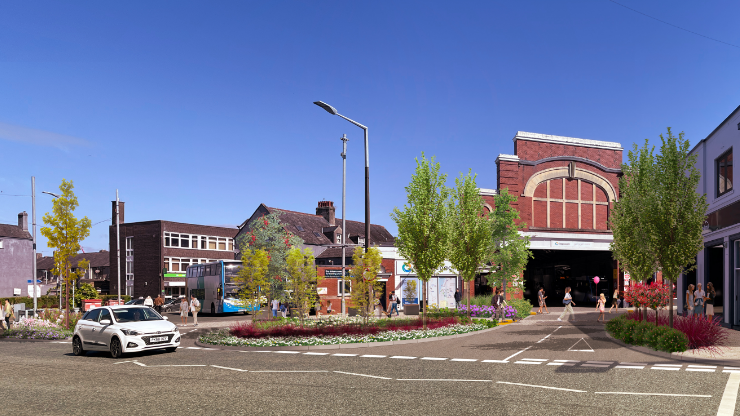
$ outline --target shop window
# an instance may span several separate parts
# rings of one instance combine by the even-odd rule
[[[716,162],[716,172],[717,192],[717,196],[720,196],[732,190],[733,186],[733,161],[732,148],[730,150],[718,158]]]
[[[219,238],[218,241],[218,250],[226,250],[226,239],[224,238]]]

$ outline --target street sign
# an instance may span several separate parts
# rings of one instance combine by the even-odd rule
[[[28,284],[32,284],[32,282],[33,284],[32,279],[28,279],[27,282]],[[36,280],[37,285],[38,284],[41,283],[41,280]]]

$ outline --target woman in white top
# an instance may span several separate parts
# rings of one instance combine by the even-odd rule
[[[706,293],[702,289],[702,283],[697,283],[697,289],[694,293],[694,303],[695,305],[694,314],[703,317],[704,315],[704,305]]]
[[[575,316],[572,306],[576,304],[572,301],[572,297],[570,293],[572,288],[566,286],[565,291],[565,295],[563,300],[565,307],[563,312],[557,320],[561,321],[563,317],[565,317],[567,313],[571,314],[575,323]]]
[[[154,303],[151,297],[152,296],[147,296],[145,300],[144,301],[144,306],[154,307]]]
[[[690,284],[686,292],[686,301],[685,306],[686,304],[687,317],[688,317],[692,316],[694,309],[694,285]]]
[[[184,296],[181,300],[180,306],[180,310],[181,322],[183,326],[186,326],[188,317],[189,305],[186,298]]]

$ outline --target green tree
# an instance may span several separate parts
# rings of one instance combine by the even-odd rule
[[[284,213],[278,209],[249,223],[249,232],[238,237],[237,245],[243,253],[246,249],[263,249],[269,257],[268,271],[266,275],[268,280],[270,289],[268,295],[269,300],[276,299],[285,301],[285,294],[283,290],[283,285],[288,276],[288,272],[286,259],[290,250],[295,247],[301,247],[304,242],[301,238],[287,231],[278,218]]]
[[[304,323],[304,317],[310,309],[310,306],[319,299],[317,291],[317,286],[322,279],[317,274],[314,257],[311,249],[307,248],[302,252],[297,248],[292,248],[288,253],[286,260],[287,264],[288,275],[285,284],[285,289],[290,292],[292,299],[297,305],[300,315],[300,324],[303,329]]]
[[[91,299],[99,299],[99,294],[93,285],[88,283],[81,283],[79,287],[76,289],[74,298],[77,305],[82,305],[82,300]]]
[[[456,185],[452,192],[452,197],[449,204],[450,238],[454,243],[449,245],[449,259],[452,265],[460,274],[467,284],[474,279],[478,271],[493,256],[492,221],[484,215],[484,203],[476,184],[476,176],[469,173],[465,176],[461,175],[456,180]],[[470,317],[470,300],[469,291],[466,287],[467,313]]]
[[[488,278],[489,285],[493,287],[501,286],[505,290],[508,278],[512,278],[515,291],[524,290],[524,282],[520,275],[533,255],[529,249],[530,241],[529,236],[520,236],[519,231],[527,226],[525,222],[516,223],[520,218],[520,214],[513,204],[518,199],[513,195],[509,194],[508,188],[504,188],[494,198],[495,206],[492,214],[493,218],[492,235],[495,250],[491,257],[493,266]]]
[[[428,161],[422,152],[422,160],[416,159],[417,166],[409,184],[406,188],[407,196],[407,203],[402,211],[396,207],[391,214],[398,227],[398,236],[396,243],[400,255],[408,260],[422,282],[422,294],[424,301],[423,326],[426,330],[427,290],[427,283],[434,273],[443,267],[448,253],[449,231],[449,210],[448,203],[450,190],[445,186],[447,175],[440,173],[440,167],[433,157]]]
[[[71,260],[80,251],[80,242],[90,235],[91,222],[86,216],[78,220],[74,215],[75,209],[79,206],[77,198],[73,191],[73,182],[63,179],[60,187],[61,195],[53,200],[53,214],[47,213],[43,216],[44,227],[40,229],[42,235],[48,239],[47,246],[55,249],[55,268],[52,272],[62,277],[66,283],[70,283],[78,276],[71,273]],[[70,312],[69,297],[69,285],[66,285],[65,296],[66,303],[65,326],[69,328],[69,316]]]
[[[358,308],[365,320],[365,324],[369,323],[369,318],[372,314],[375,303],[374,291],[380,289],[381,282],[378,281],[377,276],[380,270],[382,259],[382,255],[379,249],[375,247],[370,247],[366,253],[362,247],[356,247],[353,254],[353,265],[350,270],[351,290],[351,299],[354,307]]]
[[[267,276],[269,265],[270,257],[264,249],[257,249],[253,250],[248,248],[242,250],[242,267],[239,271],[237,276],[234,280],[239,288],[239,293],[240,301],[247,307],[252,308],[253,320],[257,320],[258,310],[262,304],[263,293],[269,286],[269,280]]]
[[[689,155],[690,146],[682,131],[678,137],[673,136],[669,127],[666,136],[660,135],[662,144],[659,153],[656,157],[655,172],[653,183],[655,190],[655,197],[651,204],[650,221],[653,226],[652,245],[664,278],[675,283],[681,273],[694,269],[696,256],[703,248],[702,228],[708,206],[706,196],[697,194],[697,187],[702,175],[695,166],[697,155]],[[673,288],[670,284],[669,298],[669,325],[673,328]]]
[[[658,269],[657,255],[654,249],[653,238],[655,231],[655,226],[652,222],[652,217],[653,202],[657,196],[655,184],[656,167],[653,152],[654,148],[650,148],[646,139],[644,146],[640,149],[635,143],[632,150],[628,152],[628,164],[622,164],[623,176],[619,179],[620,200],[612,201],[613,205],[610,214],[610,227],[613,233],[613,241],[610,248],[614,259],[618,260],[623,271],[628,271],[635,281],[646,282]]]

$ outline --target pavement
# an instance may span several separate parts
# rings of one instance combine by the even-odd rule
[[[114,360],[102,352],[73,357],[70,343],[56,342],[36,343],[0,342],[1,387],[4,414],[65,414],[160,413],[164,410],[194,414],[432,414],[555,415],[740,415],[736,402],[740,383],[740,367],[702,366],[649,355],[622,347],[607,338],[602,324],[595,322],[598,314],[577,310],[575,323],[556,321],[557,314],[533,316],[522,322],[462,338],[394,346],[313,351],[248,352],[228,349],[195,347],[194,340],[208,328],[183,328],[183,346],[175,353],[145,352]]]

